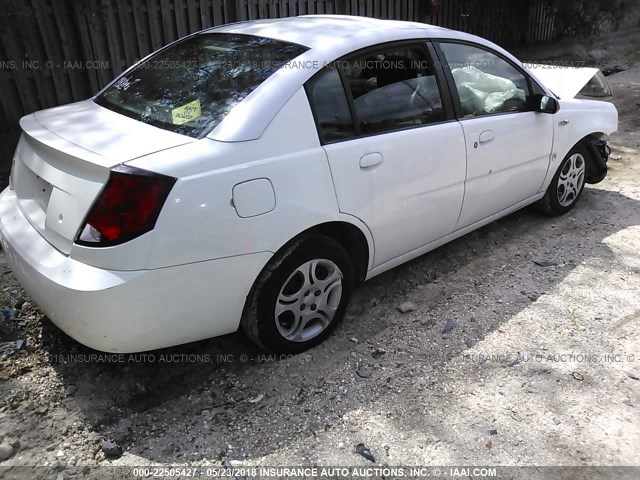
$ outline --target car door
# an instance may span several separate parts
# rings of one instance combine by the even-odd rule
[[[337,62],[335,68],[327,68],[309,82],[307,90],[329,164],[341,212],[360,218],[370,229],[375,244],[374,267],[427,244],[452,232],[460,212],[464,192],[465,164],[465,149],[461,125],[452,116],[450,98],[442,96],[444,80],[434,67],[424,41],[376,47]]]
[[[500,55],[480,45],[441,41],[436,45],[450,83],[456,112],[464,131],[467,155],[467,165],[464,204],[456,229],[463,228],[482,220],[530,198],[540,191],[549,166],[553,140],[553,116],[533,111],[533,94],[544,93],[524,71]]]

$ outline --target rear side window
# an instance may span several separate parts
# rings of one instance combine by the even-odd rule
[[[405,48],[393,48],[365,54],[341,64],[346,76],[361,134],[372,134],[402,129],[441,121],[445,118],[440,94],[434,68],[427,58],[426,49],[421,46]]]
[[[320,135],[323,142],[328,143],[353,137],[355,132],[347,98],[339,73],[336,68],[328,68],[316,76],[308,87],[308,95],[313,106]]]
[[[191,37],[160,52],[121,77],[100,95],[96,100],[99,105],[135,119],[168,130],[198,138],[209,132],[241,101],[283,65],[306,51],[306,47],[273,39],[247,35],[215,33],[205,33]]]
[[[527,99],[530,95],[529,83],[527,77],[507,61],[495,54],[483,49],[469,45],[452,43],[440,43],[441,47],[457,88],[464,116],[469,117],[505,112],[528,111]]]

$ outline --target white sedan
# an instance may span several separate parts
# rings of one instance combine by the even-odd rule
[[[22,134],[13,161],[9,187],[0,196],[0,237],[7,260],[26,291],[58,327],[81,343],[106,352],[145,351],[243,330],[260,346],[273,352],[300,352],[323,341],[342,318],[355,285],[534,202],[553,216],[565,213],[575,206],[585,185],[605,178],[608,149],[603,138],[617,129],[617,112],[611,103],[573,98],[590,77],[553,72],[548,83],[495,43],[464,33],[422,24],[342,16],[307,16],[230,24],[193,34],[164,48],[135,65],[91,99],[30,114],[21,120]]]

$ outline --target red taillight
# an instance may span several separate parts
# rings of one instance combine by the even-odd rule
[[[161,209],[168,195],[176,180],[175,178],[162,175],[131,167],[121,165],[112,169],[110,177],[104,189],[90,210],[76,240],[77,244],[95,247],[109,246],[123,243],[133,239],[153,229]]]

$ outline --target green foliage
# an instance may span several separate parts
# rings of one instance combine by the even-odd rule
[[[562,38],[586,38],[600,34],[605,26],[610,25],[615,29],[627,9],[631,7],[635,0],[546,0],[549,6],[554,10],[556,30]]]

